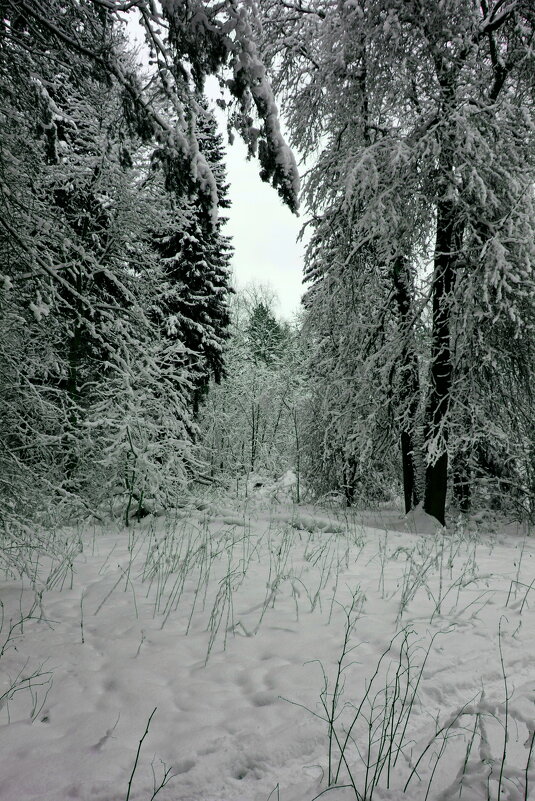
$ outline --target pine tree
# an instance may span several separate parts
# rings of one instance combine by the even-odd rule
[[[161,260],[162,284],[158,317],[164,335],[181,344],[176,363],[188,367],[193,385],[193,407],[197,413],[200,400],[206,391],[211,376],[218,382],[224,373],[223,348],[229,322],[228,297],[230,290],[230,261],[232,254],[230,239],[223,232],[225,219],[220,213],[214,221],[206,196],[198,191],[188,194],[183,194],[177,186],[168,199],[168,215],[155,236],[155,246]],[[221,138],[216,132],[215,122],[209,111],[205,109],[197,121],[199,147],[216,179],[219,208],[223,210],[229,205]],[[173,220],[173,208],[179,209],[179,220]]]
[[[281,354],[284,348],[284,330],[264,301],[260,301],[252,308],[247,328],[247,337],[253,360],[257,363],[262,362],[269,365]]]

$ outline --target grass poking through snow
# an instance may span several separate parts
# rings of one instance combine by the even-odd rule
[[[475,536],[462,526],[433,534],[365,527],[356,515],[290,508],[226,510],[206,501],[157,520],[146,519],[126,528],[50,533],[51,557],[29,548],[27,569],[15,571],[13,560],[1,584],[0,651],[0,735],[4,735],[0,766],[0,799],[62,801],[70,797],[103,801],[172,801],[310,801],[322,793],[334,801],[425,801],[527,801],[535,788],[533,759],[535,722],[532,663],[535,659],[535,547],[530,537]]]

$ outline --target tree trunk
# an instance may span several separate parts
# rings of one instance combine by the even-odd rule
[[[402,462],[404,497],[404,506],[406,514],[418,505],[419,499],[417,490],[415,464],[414,463],[414,443],[412,434],[406,431],[402,431],[400,439],[401,443]]]
[[[356,488],[355,484],[356,480],[357,466],[354,458],[350,456],[344,459],[343,468],[343,488],[347,507],[351,507],[355,501]]]
[[[395,298],[400,316],[401,326],[404,342],[401,357],[401,405],[407,408],[400,437],[401,445],[405,509],[406,514],[420,502],[417,488],[415,457],[416,452],[415,443],[415,429],[419,403],[420,387],[418,364],[418,359],[413,341],[413,334],[414,316],[412,306],[411,277],[407,260],[401,256],[393,262],[393,277],[395,292]]]
[[[437,76],[443,94],[439,116],[441,124],[437,130],[440,148],[438,167],[436,213],[436,233],[433,276],[431,289],[432,303],[431,361],[429,387],[425,416],[426,468],[424,500],[424,510],[445,526],[445,511],[448,482],[448,416],[453,378],[453,365],[451,339],[452,297],[463,238],[463,226],[456,201],[457,193],[455,169],[457,136],[456,121],[456,83],[458,76],[458,65],[452,65],[441,56],[436,55]]]
[[[425,485],[424,510],[444,525],[448,474],[448,425],[447,416],[450,403],[453,369],[451,347],[451,299],[455,281],[456,247],[461,236],[456,228],[456,209],[453,200],[445,199],[438,202],[435,259],[432,287],[432,354],[430,370],[430,387],[426,411],[425,436],[428,452]]]
[[[70,435],[78,431],[80,424],[80,408],[82,388],[80,384],[81,378],[80,372],[87,349],[87,343],[84,337],[84,330],[81,323],[81,319],[84,311],[80,302],[76,300],[75,317],[72,324],[73,330],[67,345],[67,376],[65,384],[68,404],[68,418],[71,430]],[[72,479],[79,462],[79,452],[66,442],[65,476],[68,481]],[[83,294],[83,282],[82,269],[80,266],[76,273],[75,288],[79,296]]]

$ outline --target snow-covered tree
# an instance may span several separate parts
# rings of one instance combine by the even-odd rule
[[[424,508],[443,523],[451,455],[458,466],[472,456],[471,389],[483,363],[492,374],[496,344],[484,331],[507,331],[499,346],[503,353],[528,353],[534,318],[535,219],[533,214],[534,158],[534,14],[531,3],[520,0],[468,3],[463,0],[424,4],[410,0],[357,0],[347,3],[318,0],[305,4],[271,0],[260,5],[264,35],[264,57],[270,62],[287,109],[293,144],[312,161],[304,191],[314,230],[324,232],[341,211],[346,217],[337,251],[344,257],[331,261],[329,237],[317,246],[324,252],[324,269],[335,286],[341,268],[359,272],[369,264],[387,280],[386,294],[377,298],[374,316],[397,327],[398,357],[395,367],[400,383],[395,415],[401,432],[407,506],[418,500],[410,478],[419,431],[423,428],[425,465]],[[492,448],[491,419],[480,407],[477,440],[487,432],[487,446]],[[420,318],[429,334],[429,347],[418,355],[413,343],[420,340],[415,322]],[[384,404],[391,402],[391,375],[383,387]],[[369,308],[374,300],[367,293],[355,299]],[[319,313],[312,292],[309,315]],[[314,296],[323,303],[321,287]],[[526,360],[524,370],[534,369]]]
[[[417,410],[414,406],[415,392],[407,388],[418,381],[417,365],[413,361],[415,331],[400,314],[399,299],[393,289],[393,269],[384,268],[373,257],[373,251],[369,248],[357,254],[352,250],[352,229],[342,208],[336,214],[326,213],[312,236],[307,255],[307,277],[314,284],[305,297],[304,334],[310,344],[306,368],[310,389],[310,407],[303,438],[305,472],[311,484],[321,493],[336,490],[343,491],[348,504],[367,502],[388,498],[395,486],[397,473],[392,455],[400,438],[403,456],[408,461],[405,472],[406,502],[410,504],[419,491],[412,438]]]
[[[3,211],[0,221],[2,340],[0,359],[6,380],[1,388],[3,489],[24,517],[29,508],[42,508],[46,498],[56,507],[58,498],[94,506],[110,495],[126,496],[128,510],[150,497],[168,501],[198,468],[192,444],[196,436],[195,412],[210,375],[220,379],[223,372],[222,347],[227,319],[229,241],[223,232],[226,191],[221,144],[201,93],[205,76],[223,68],[237,104],[231,121],[247,139],[251,154],[258,150],[263,174],[293,208],[298,190],[296,165],[280,134],[275,104],[253,41],[247,6],[233,3],[154,4],[115,0],[8,0],[0,3],[0,111],[2,126],[0,171]],[[152,62],[148,75],[142,75],[128,51],[123,26],[126,15],[141,23]]]
[[[302,422],[301,410],[305,391],[302,369],[303,347],[299,329],[289,324],[278,321],[271,307],[272,301],[270,295],[253,287],[251,291],[238,292],[231,304],[231,317],[230,336],[226,349],[226,376],[217,387],[212,385],[200,414],[201,444],[212,476],[231,480],[254,473],[272,479],[278,478],[290,469],[299,476],[301,452],[300,434]],[[265,339],[266,327],[259,328],[259,321],[263,324],[269,319],[269,338]],[[273,343],[272,332],[277,329],[277,342]]]
[[[265,302],[261,301],[254,305],[250,315],[247,330],[247,337],[251,353],[256,363],[261,362],[269,364],[280,355],[284,347],[285,331]]]
[[[210,205],[203,193],[184,194],[178,185],[171,189],[164,207],[168,215],[163,214],[153,240],[161,261],[162,281],[156,316],[165,336],[180,343],[181,349],[177,357],[177,366],[187,366],[193,388],[193,404],[195,413],[212,375],[218,383],[223,373],[223,347],[229,322],[228,301],[230,290],[230,261],[232,250],[229,238],[223,232],[225,218],[220,214],[215,222],[212,218]],[[221,137],[216,131],[215,121],[206,107],[197,121],[199,147],[216,179],[219,208],[223,210],[228,207],[227,191]],[[159,201],[161,207],[163,198],[160,194]]]
[[[170,176],[178,176],[182,184],[194,184],[211,199],[214,219],[217,211],[217,181],[199,145],[196,133],[197,97],[203,90],[205,78],[225,68],[228,72],[221,79],[237,103],[230,123],[239,130],[246,140],[251,154],[258,154],[262,177],[274,185],[285,202],[294,210],[297,203],[298,177],[295,161],[281,134],[276,104],[254,41],[249,4],[233,0],[151,3],[140,0],[2,0],[3,37],[21,44],[29,34],[64,54],[68,54],[85,64],[85,71],[116,82],[122,91],[124,107],[131,126],[145,141],[154,143],[154,150]],[[124,22],[125,17],[142,25],[154,70],[145,85],[137,71],[110,42],[109,29]],[[261,125],[255,124],[255,114]]]
[[[3,328],[4,359],[13,368],[8,397],[17,397],[18,419],[11,421],[18,446],[8,437],[4,455],[13,472],[27,472],[35,488],[41,479],[53,504],[58,491],[71,499],[78,494],[80,458],[87,444],[83,426],[84,410],[91,400],[89,389],[116,348],[121,323],[126,324],[133,297],[124,251],[142,218],[138,200],[121,163],[121,142],[116,129],[121,114],[118,94],[93,73],[84,74],[84,62],[79,56],[68,61],[45,33],[29,29],[23,16],[4,19],[1,55],[3,96],[2,186],[5,212],[1,222],[2,265],[5,281]],[[30,406],[47,409],[47,420],[34,417],[29,427],[26,420]]]

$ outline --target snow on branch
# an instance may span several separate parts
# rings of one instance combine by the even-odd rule
[[[198,94],[207,75],[216,73],[227,65],[234,74],[229,86],[242,108],[235,120],[252,153],[259,156],[262,180],[271,182],[287,205],[295,212],[298,204],[299,180],[296,161],[281,132],[278,110],[265,68],[259,57],[248,15],[248,5],[242,0],[222,0],[217,3],[201,0],[185,4],[176,0],[91,0],[100,13],[104,10],[120,21],[127,14],[137,14],[151,52],[160,91],[153,98],[142,86],[136,74],[126,66],[124,58],[109,41],[96,49],[84,36],[83,19],[79,26],[72,24],[68,15],[62,18],[47,13],[43,3],[13,0],[28,25],[47,32],[67,51],[87,57],[122,87],[140,136],[146,140],[155,139],[164,158],[190,161],[189,176],[184,173],[184,179],[193,181],[210,200],[215,218],[219,202],[216,181],[196,141],[195,122]],[[250,112],[253,105],[261,122],[260,129],[254,127]]]
[[[234,59],[234,80],[231,84],[231,91],[240,99],[246,109],[246,95],[249,91],[258,113],[264,124],[258,150],[259,157],[262,169],[261,176],[265,181],[271,181],[292,211],[296,211],[298,206],[299,180],[297,167],[294,156],[284,140],[280,128],[279,116],[272,89],[267,79],[265,67],[260,60],[247,17],[246,9],[242,7],[238,12],[236,22],[236,49]],[[250,152],[256,152],[256,136],[251,124],[248,129]]]
[[[211,196],[215,209],[217,205],[217,190],[216,183],[195,139],[194,124],[190,125],[186,119],[189,112],[198,113],[195,92],[200,91],[207,75],[216,73],[227,65],[232,69],[234,79],[229,82],[229,88],[241,105],[241,112],[238,116],[237,125],[247,144],[251,155],[259,155],[262,179],[271,182],[290,209],[295,212],[298,204],[299,182],[297,166],[293,155],[281,133],[278,111],[265,68],[259,57],[245,3],[226,0],[214,3],[201,0],[185,5],[177,0],[163,0],[160,4],[138,0],[136,4],[149,44],[155,55],[159,78],[165,93],[175,112],[179,130],[187,137],[188,146],[180,139],[179,146],[191,159],[192,176],[198,183],[202,191]],[[254,127],[250,114],[251,100],[262,123],[261,131]],[[157,127],[162,128],[160,119],[156,118]]]
[[[518,0],[512,0],[512,2],[507,2],[504,0],[499,0],[482,21],[479,27],[478,34],[478,38],[489,34],[500,27],[514,12],[518,6]]]

